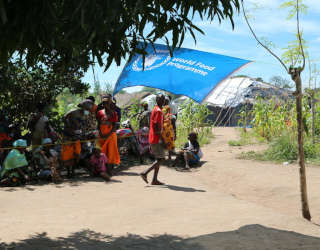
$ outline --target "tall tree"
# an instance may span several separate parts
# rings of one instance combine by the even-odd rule
[[[304,47],[305,42],[302,38],[302,34],[300,30],[300,23],[299,14],[307,11],[307,6],[303,4],[303,0],[291,0],[283,3],[280,7],[285,8],[289,8],[289,12],[288,19],[296,18],[296,32],[297,40],[289,43],[285,53],[283,54],[281,58],[273,52],[268,43],[263,42],[262,39],[259,39],[251,26],[245,10],[243,2],[241,2],[245,20],[256,41],[272,55],[275,57],[284,68],[295,84],[296,89],[294,93],[296,98],[297,119],[298,129],[298,135],[297,137],[298,143],[300,174],[300,186],[302,209],[302,214],[305,219],[311,220],[311,216],[308,203],[306,173],[304,149],[304,133],[302,107],[302,99],[303,95],[302,90],[302,85],[301,74],[305,68],[306,62]]]
[[[190,33],[195,40],[195,31],[203,33],[191,20],[196,14],[202,19],[214,20],[215,18],[220,22],[224,19],[229,19],[234,26],[233,15],[235,10],[239,10],[239,0],[200,0],[194,1],[178,0],[170,1],[148,0],[139,0],[135,1],[129,0],[70,0],[66,1],[56,0],[45,1],[41,0],[18,1],[0,0],[0,64],[6,64],[17,51],[20,56],[25,57],[28,66],[33,65],[45,56],[52,57],[61,61],[61,66],[68,67],[73,58],[80,58],[84,61],[91,62],[97,60],[101,66],[105,65],[107,69],[113,62],[120,64],[122,58],[126,59],[136,53],[145,54],[145,48],[138,48],[139,41],[153,43],[158,39],[162,39],[174,47],[182,45],[186,33]],[[145,31],[148,26],[149,33]]]

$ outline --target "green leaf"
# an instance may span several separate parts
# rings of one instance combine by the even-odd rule
[[[3,24],[6,24],[7,22],[7,16],[3,0],[0,0],[0,13],[1,19]]]

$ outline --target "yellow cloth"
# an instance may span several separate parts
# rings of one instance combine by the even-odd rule
[[[167,150],[171,151],[175,148],[174,137],[174,131],[171,120],[172,115],[170,112],[170,107],[168,106],[164,106],[166,107],[163,107],[164,120],[163,127],[162,136],[165,143],[166,147]]]

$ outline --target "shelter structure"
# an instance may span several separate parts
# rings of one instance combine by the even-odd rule
[[[143,91],[141,92],[137,92],[131,93],[125,92],[127,93],[117,93],[115,97],[117,101],[117,105],[121,108],[125,109],[131,105],[132,105],[138,102],[139,103],[145,98],[148,96],[152,95],[151,94],[150,92]]]
[[[226,80],[217,85],[211,93],[207,97],[205,101],[212,113],[208,118],[211,122],[212,120],[216,126],[238,126],[239,117],[240,111],[244,109],[250,112],[257,97],[260,97],[267,100],[274,98],[279,101],[283,100],[283,101],[294,98],[291,91],[273,86],[273,85],[257,81],[248,77],[233,77]]]

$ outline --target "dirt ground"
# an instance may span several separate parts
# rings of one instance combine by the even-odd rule
[[[301,219],[298,169],[296,165],[288,165],[241,160],[236,157],[242,152],[252,150],[259,150],[261,146],[257,145],[242,147],[230,147],[227,141],[238,138],[238,132],[232,128],[218,128],[214,130],[215,138],[210,145],[203,148],[203,166],[189,171],[177,171],[171,168],[163,167],[160,171],[160,180],[168,184],[162,187],[145,185],[138,175],[147,166],[135,166],[121,172],[109,184],[96,179],[82,178],[56,185],[52,184],[40,186],[27,186],[23,188],[4,188],[0,190],[1,199],[0,212],[0,249],[117,249],[121,250],[132,249],[180,250],[184,249],[217,250],[298,249],[320,249],[320,194],[320,167],[307,167],[308,191],[312,222]]]

